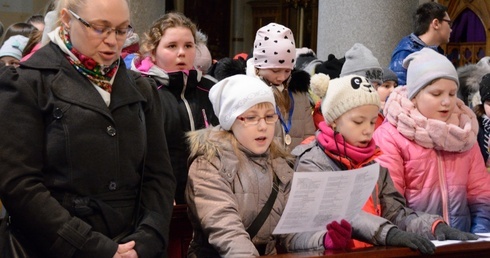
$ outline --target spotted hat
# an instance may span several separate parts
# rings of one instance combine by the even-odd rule
[[[254,66],[261,69],[274,68],[280,68],[293,69],[295,62],[296,54],[296,50],[294,36],[290,29],[282,25],[275,23],[269,23],[269,24],[259,29],[256,34],[253,53],[254,62]]]

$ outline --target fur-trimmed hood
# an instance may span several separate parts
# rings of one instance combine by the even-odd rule
[[[238,152],[234,152],[234,147],[231,142],[227,140],[224,135],[229,132],[224,131],[218,124],[218,126],[187,132],[187,139],[190,151],[189,160],[189,166],[197,157],[202,156],[207,160],[215,160],[216,156],[220,160],[221,164],[225,164],[229,173],[231,167],[234,174],[239,170],[241,166],[240,161],[270,159],[274,168],[284,168],[282,169],[274,170],[278,176],[286,176],[289,180],[293,176],[289,174],[288,169],[291,169],[294,162],[293,157],[285,153],[284,156],[271,154],[271,150],[270,149],[263,154],[253,154],[238,143]]]

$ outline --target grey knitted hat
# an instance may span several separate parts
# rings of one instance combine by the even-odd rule
[[[348,75],[359,75],[364,77],[371,81],[376,82],[380,84],[382,83],[382,69],[380,65],[378,60],[367,47],[360,43],[355,43],[345,54],[345,63],[343,64],[340,76],[341,77]]]
[[[443,55],[429,48],[424,48],[419,51],[413,53],[407,56],[403,61],[403,65],[407,70],[407,96],[409,99],[413,99],[421,89],[422,89],[434,80],[442,78],[454,80],[459,88],[459,83],[457,71],[451,62]]]

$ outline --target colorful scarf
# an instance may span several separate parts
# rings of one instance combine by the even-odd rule
[[[59,31],[59,35],[62,40],[67,48],[76,58],[74,58],[70,55],[66,55],[67,59],[73,66],[76,70],[85,76],[93,83],[111,94],[112,88],[111,78],[115,76],[119,66],[119,59],[109,66],[102,65],[98,63],[93,59],[80,53],[79,51],[72,46],[69,35],[63,27]]]
[[[329,156],[332,157],[332,153],[338,161],[347,166],[347,169],[351,169],[360,167],[363,164],[374,159],[376,156],[382,154],[375,144],[374,140],[372,138],[367,147],[357,147],[345,142],[344,137],[339,133],[335,133],[332,128],[323,121],[319,123],[319,132],[316,137],[318,142],[324,149],[327,155],[330,154]]]

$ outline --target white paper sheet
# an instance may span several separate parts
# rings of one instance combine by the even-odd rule
[[[490,233],[477,233],[475,234],[481,237],[477,240],[469,240],[465,241],[453,240],[447,240],[443,241],[433,240],[432,241],[436,247],[448,245],[463,243],[468,243],[477,242],[490,241]]]
[[[355,218],[364,205],[374,189],[376,183],[379,176],[380,165],[374,162],[374,164],[358,169],[346,171],[300,172],[295,172],[293,177],[291,190],[287,204],[279,222],[272,234],[281,234],[324,230],[327,224],[335,220],[339,222],[344,219],[350,222]]]

